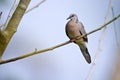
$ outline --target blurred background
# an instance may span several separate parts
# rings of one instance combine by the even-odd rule
[[[107,21],[111,20],[113,17],[113,12],[116,17],[120,12],[120,0],[107,0],[92,0],[94,1],[88,0],[46,0],[45,2],[41,4],[38,8],[36,8],[30,12],[25,14],[20,23],[16,33],[15,34],[12,38],[5,52],[4,51],[3,60],[4,60],[12,58],[32,52],[37,48],[39,50],[51,47],[69,40],[65,32],[65,26],[67,22],[66,18],[72,13],[76,13],[78,16],[80,21],[84,24],[86,31],[87,32],[91,31],[99,27]],[[51,51],[40,54],[35,55],[24,59],[9,63],[1,65],[0,66],[0,80],[83,80],[87,79],[92,65],[93,67],[93,63],[89,64],[87,64],[79,49],[79,48],[76,44],[72,43],[67,45],[66,45]],[[111,23],[106,29],[104,33],[103,34],[103,29],[90,35],[88,35],[88,41],[87,46],[88,48],[93,62],[96,57],[96,53],[99,53],[95,67],[90,80],[115,80],[113,79],[112,79],[116,71],[116,66],[118,59],[120,47],[120,35],[119,37],[120,31],[120,19],[119,19],[114,22],[116,23]],[[9,13],[12,7],[13,12],[19,1],[20,0],[0,0],[0,11],[2,11],[2,15],[0,21],[0,25],[3,25],[5,23],[8,16],[12,16],[13,15]],[[39,0],[31,0],[31,2],[28,8],[29,9],[34,6],[41,1]],[[100,51],[98,51],[99,43],[100,45]],[[108,8],[110,8],[109,13],[108,12]],[[107,14],[107,19],[105,20],[106,16]],[[103,37],[101,38],[102,33]],[[99,42],[102,41],[102,43]],[[111,3],[110,7],[109,6]],[[12,6],[15,5],[14,7]],[[113,7],[113,11],[112,10]]]

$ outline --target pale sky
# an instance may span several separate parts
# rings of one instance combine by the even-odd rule
[[[72,13],[74,13],[78,15],[80,21],[84,24],[86,31],[87,32],[88,32],[97,28],[104,24],[105,17],[108,9],[109,0],[93,0],[95,1],[87,0],[46,0],[44,3],[37,8],[30,12],[24,15],[24,16],[21,22],[17,31],[11,40],[3,56],[3,59],[7,59],[19,56],[33,51],[37,48],[39,50],[51,47],[69,40],[65,32],[65,26],[67,22],[66,18]],[[28,58],[24,59],[14,62],[2,65],[0,65],[0,80],[10,80],[5,78],[11,78],[11,80],[85,80],[92,65],[92,62],[91,64],[87,64],[79,48],[76,44],[72,43],[67,45],[66,45],[56,49],[52,51],[46,52],[42,54],[35,55]],[[115,64],[117,52],[117,49],[115,37],[113,24],[110,24],[106,30],[105,37],[105,38],[101,47],[101,52],[98,58],[94,73],[93,74],[91,80],[110,80],[112,71],[114,71]],[[97,51],[99,40],[102,30],[89,35],[88,36],[88,41],[87,46],[91,56],[93,62],[95,55]],[[14,1],[14,0],[4,0],[0,1],[0,9],[3,13],[2,18],[1,16],[0,24],[4,23]],[[112,0],[112,5],[114,9],[115,15],[116,17],[120,12],[120,5],[119,7],[120,0]],[[30,8],[35,5],[40,1],[38,0],[31,0],[29,7]],[[120,25],[120,19],[116,20],[117,34],[120,34],[118,25]],[[109,16],[107,20],[107,21],[111,19],[112,19],[111,12],[110,12]],[[117,37],[120,39],[120,36]]]

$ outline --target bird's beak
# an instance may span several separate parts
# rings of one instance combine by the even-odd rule
[[[68,17],[66,20],[70,19],[72,17]]]

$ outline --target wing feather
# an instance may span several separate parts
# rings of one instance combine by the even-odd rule
[[[86,32],[82,23],[79,22],[80,27],[81,25],[80,30],[80,34],[82,35],[86,34]],[[88,42],[88,39],[86,35],[84,38],[83,36],[84,41]]]

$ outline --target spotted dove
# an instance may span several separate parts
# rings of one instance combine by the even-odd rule
[[[78,36],[80,36],[86,34],[86,32],[82,23],[81,22],[80,23],[76,14],[71,14],[67,19],[67,20],[70,19],[67,23],[66,26],[66,34],[70,39],[71,40],[77,37]],[[85,42],[88,42],[88,39],[86,35],[85,37],[75,40],[74,43],[76,43],[79,47],[82,53],[86,60],[90,65],[91,62],[91,58],[86,45]]]

